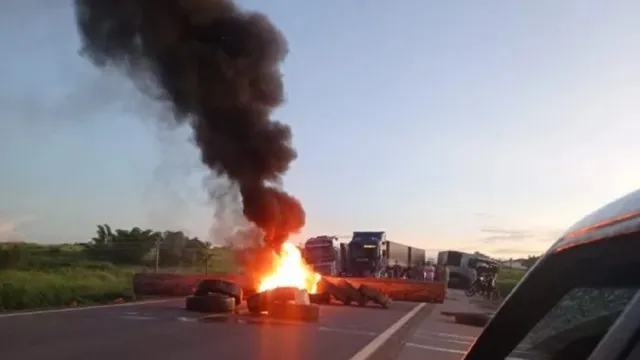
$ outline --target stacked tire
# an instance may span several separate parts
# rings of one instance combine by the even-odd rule
[[[319,284],[318,288],[319,292],[310,297],[310,302],[318,304],[326,304],[330,302],[332,298],[345,305],[349,305],[354,303],[360,306],[365,306],[368,302],[372,302],[383,308],[388,308],[391,303],[391,301],[387,295],[371,287],[365,285],[361,285],[357,288],[347,280],[340,281],[336,284],[322,279]]]
[[[296,295],[302,292],[306,295],[306,291],[288,287],[282,287],[254,294],[247,299],[247,307],[250,313],[256,316],[267,313],[269,317],[282,320],[288,320],[304,322],[317,322],[319,318],[319,306],[309,303],[310,299],[300,302],[296,302]]]
[[[234,311],[236,306],[240,305],[242,298],[242,289],[235,283],[223,280],[213,279],[205,279],[199,283],[193,295],[187,297],[185,301],[185,310],[206,313],[229,313]]]

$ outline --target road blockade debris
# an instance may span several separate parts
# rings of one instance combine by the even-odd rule
[[[387,309],[391,303],[390,299],[387,295],[376,290],[363,284],[358,287],[358,291],[362,294],[369,300],[377,304],[383,308]]]
[[[258,315],[266,311],[267,311],[268,300],[266,292],[260,292],[252,295],[247,298],[247,309],[249,313],[254,315]]]
[[[291,287],[280,287],[273,289],[253,294],[247,298],[247,308],[250,314],[257,315],[268,311],[268,305],[271,303],[277,303],[296,302],[296,300],[299,302],[304,303],[306,298],[306,303],[309,303],[308,295],[306,295],[306,291]],[[301,295],[303,291],[305,295]]]
[[[227,296],[223,294],[210,293],[205,295],[194,295],[188,296],[185,300],[185,306],[186,310],[191,311],[207,313],[230,313],[234,311],[235,307],[235,298]]]
[[[273,303],[269,303],[267,313],[274,318],[284,320],[291,320],[307,322],[316,322],[319,318],[319,306],[315,304],[300,304],[293,302],[275,302]]]
[[[309,294],[310,303],[315,304],[329,304],[331,301],[331,296],[330,294],[326,292],[322,292],[322,293]]]
[[[255,292],[255,282],[250,277],[239,274],[182,275],[178,274],[149,273],[138,273],[134,275],[132,287],[137,298],[143,298],[147,296],[186,296],[192,294],[194,288],[204,279],[222,279],[239,285],[243,291],[243,295],[247,297]],[[364,285],[388,296],[390,300],[397,301],[443,303],[446,296],[446,282],[429,282],[413,280],[385,278],[359,278],[346,278],[354,287],[359,288],[360,285]],[[330,292],[332,297],[342,302],[339,294],[345,293],[327,290],[324,286],[328,283],[337,284],[342,278],[337,277],[323,276],[317,287],[316,293]]]
[[[241,304],[243,292],[241,287],[233,282],[219,279],[206,279],[199,282],[194,293],[195,296],[203,296],[209,294],[222,294],[228,297],[232,297],[235,301],[235,305],[237,306]]]
[[[326,280],[324,278],[319,281],[318,288],[321,289],[340,302],[345,305],[349,305],[351,303],[351,299],[347,293],[345,289],[331,282]]]
[[[489,313],[473,312],[444,312],[444,311],[440,313],[445,316],[450,316],[454,318],[455,323],[463,325],[473,326],[478,327],[484,327],[492,318],[493,314]]]
[[[349,282],[345,280],[342,280],[339,286],[345,290],[345,292],[350,299],[360,306],[365,306],[368,301],[367,297],[360,292]]]

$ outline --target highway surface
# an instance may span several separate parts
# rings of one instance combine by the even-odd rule
[[[0,315],[0,351],[2,358],[14,360],[110,360],[145,359],[164,360],[217,359],[296,360],[300,359],[311,360],[354,360],[363,354],[362,349],[372,350],[374,345],[382,345],[372,359],[393,357],[401,350],[400,337],[403,332],[407,333],[433,311],[435,305],[426,304],[413,311],[419,304],[397,302],[389,309],[330,306],[322,306],[320,322],[315,324],[249,323],[203,322],[200,315],[182,310],[183,299],[87,309],[73,309],[69,311]],[[414,314],[406,325],[389,338],[395,325],[409,313]]]

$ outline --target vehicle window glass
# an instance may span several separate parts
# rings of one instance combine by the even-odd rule
[[[605,334],[639,289],[623,288],[575,288],[565,295],[546,316],[542,318],[510,355],[509,357],[532,360],[581,360],[586,359],[602,336]]]
[[[446,265],[455,266],[460,266],[462,261],[462,254],[458,252],[449,252],[448,257],[446,263]]]

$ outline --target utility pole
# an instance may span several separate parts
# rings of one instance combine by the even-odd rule
[[[160,238],[157,238],[155,244],[155,267],[154,272],[157,273],[159,269],[159,258],[160,251],[159,253],[160,247]]]

